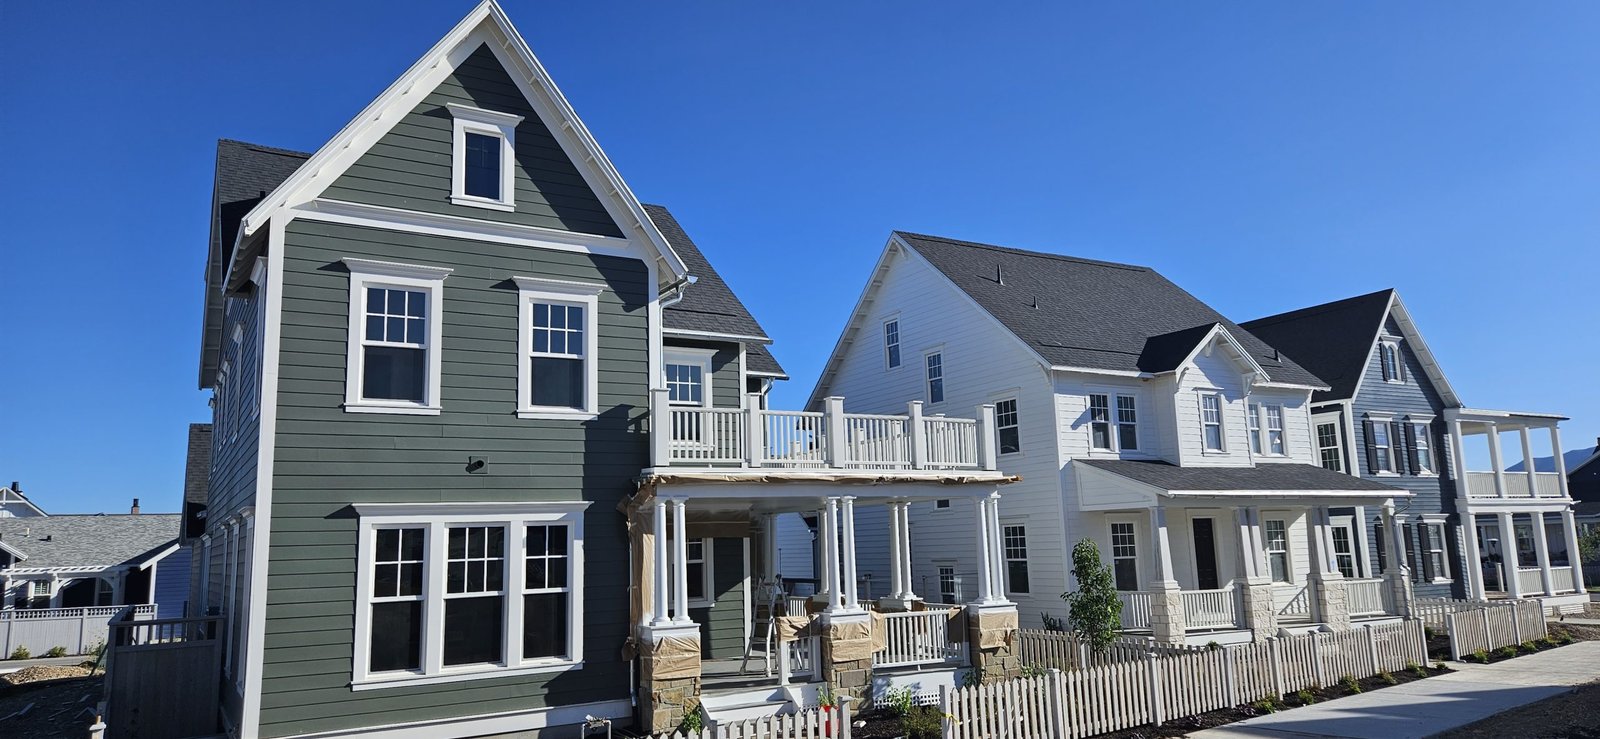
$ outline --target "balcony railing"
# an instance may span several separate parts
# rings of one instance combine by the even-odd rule
[[[1505,483],[1505,498],[1563,498],[1560,475],[1553,472],[1534,472],[1534,486],[1531,494],[1527,472],[1507,472],[1501,473]],[[1468,498],[1496,498],[1501,496],[1496,487],[1496,473],[1492,472],[1469,471],[1466,474]]]
[[[1117,594],[1122,604],[1120,620],[1123,629],[1149,629],[1152,605],[1150,593],[1139,591],[1124,591]]]
[[[746,396],[746,408],[714,408],[671,405],[666,390],[657,390],[652,393],[653,462],[656,467],[727,467],[814,470],[936,471],[995,470],[996,451],[992,406],[980,406],[976,420],[922,415],[921,402],[911,402],[906,415],[844,413],[843,398],[827,397],[822,413],[760,409],[758,396]]]

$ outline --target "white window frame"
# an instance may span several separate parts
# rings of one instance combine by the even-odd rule
[[[524,419],[589,420],[598,417],[598,295],[606,289],[602,284],[513,275],[512,279],[519,288],[518,397],[516,415]],[[532,403],[531,367],[533,355],[533,319],[535,303],[575,306],[584,308],[584,407],[580,409],[564,407],[537,406]]]
[[[948,391],[946,384],[947,376],[942,354],[942,348],[924,351],[923,371],[925,395],[928,405],[938,405],[943,403]],[[929,363],[932,358],[937,358],[939,371],[937,379],[931,375],[932,369]],[[939,383],[939,399],[935,401],[933,395],[935,378]]]
[[[1007,395],[994,401],[996,411],[995,415],[996,447],[1002,455],[1009,456],[1021,454],[1022,448],[1022,438],[1020,426],[1020,404],[1016,395]],[[1000,440],[1004,429],[1014,429],[1017,437],[1016,449],[1006,452]],[[1007,424],[1004,420],[1005,413],[1000,409],[1003,403],[1010,403],[1012,407],[1011,415],[1011,423]]]
[[[1405,384],[1405,374],[1403,366],[1403,355],[1400,349],[1400,338],[1382,338],[1379,342],[1380,373],[1386,382],[1393,384]]]
[[[1397,440],[1393,438],[1393,416],[1368,413],[1366,420],[1370,422],[1372,427],[1372,437],[1371,442],[1374,449],[1374,461],[1379,460],[1378,449],[1387,450],[1387,465],[1377,465],[1377,475],[1398,475],[1399,461],[1396,457],[1397,452]],[[1380,432],[1387,443],[1381,445],[1377,443]]]
[[[1145,581],[1143,570],[1139,562],[1139,556],[1142,546],[1138,522],[1131,520],[1112,519],[1107,521],[1108,547],[1108,556],[1113,577],[1113,584],[1116,588],[1116,565],[1118,560],[1125,559],[1133,562],[1134,582],[1134,590],[1122,590],[1118,586],[1118,592],[1139,592]],[[1133,542],[1133,554],[1129,556],[1118,556],[1117,551],[1116,532],[1118,526],[1126,526],[1131,534]]]
[[[1140,404],[1136,393],[1114,393],[1112,401],[1113,441],[1119,453],[1127,451],[1140,451],[1143,447],[1143,441],[1140,437],[1139,427]],[[1132,449],[1123,446],[1122,431],[1125,426],[1132,427],[1135,445]],[[1132,401],[1133,422],[1124,422],[1122,402],[1125,398]]]
[[[1450,573],[1450,559],[1446,534],[1447,516],[1443,514],[1421,514],[1418,523],[1422,528],[1419,532],[1427,541],[1427,547],[1421,549],[1418,563],[1419,567],[1424,566],[1424,561],[1429,561],[1428,567],[1433,570],[1433,578],[1428,582],[1438,584],[1454,583]],[[1430,558],[1434,553],[1438,554],[1438,567],[1432,566]]]
[[[1338,417],[1334,415],[1325,415],[1323,416],[1314,416],[1312,420],[1312,433],[1317,455],[1316,460],[1318,465],[1327,468],[1323,461],[1323,453],[1331,449],[1336,453],[1336,460],[1339,467],[1334,471],[1342,473],[1347,472],[1346,467],[1347,463],[1344,452],[1342,434]],[[1334,431],[1333,437],[1334,443],[1331,447],[1323,445],[1319,430],[1324,426],[1332,426]]]
[[[716,350],[701,348],[668,347],[664,350],[662,387],[667,387],[666,369],[667,365],[694,365],[702,368],[702,400],[698,403],[682,401],[673,401],[671,405],[685,407],[713,407],[713,379],[712,368]]]
[[[1088,447],[1091,453],[1100,452],[1115,453],[1117,444],[1115,424],[1113,418],[1115,393],[1092,390],[1085,395],[1088,420],[1087,427],[1089,438]],[[1096,424],[1104,424],[1106,442],[1103,447],[1096,442]],[[1105,398],[1105,404],[1102,408],[1096,405],[1096,398]],[[1104,411],[1103,419],[1097,418],[1097,408]]]
[[[515,130],[525,117],[448,102],[446,106],[453,118],[452,181],[451,200],[454,204],[509,212],[515,210]],[[500,198],[494,199],[465,193],[465,153],[467,132],[499,138],[500,143],[501,179]]]
[[[1103,455],[1127,452],[1138,452],[1142,450],[1144,439],[1140,436],[1139,419],[1141,412],[1139,394],[1126,388],[1094,386],[1086,387],[1084,398],[1087,417],[1088,447],[1091,454]],[[1094,435],[1095,415],[1094,396],[1104,396],[1106,400],[1106,416],[1104,422],[1107,426],[1108,446],[1096,446]],[[1121,433],[1124,426],[1131,426],[1138,445],[1131,449],[1123,448]],[[1134,421],[1130,424],[1123,422],[1121,403],[1124,398],[1130,399],[1133,404]]]
[[[685,573],[689,563],[702,563],[702,589],[703,597],[696,598],[691,596],[688,602],[688,608],[710,608],[714,606],[716,596],[714,592],[714,538],[695,537],[688,540],[700,542],[701,554],[700,559],[686,558]],[[676,549],[669,549],[668,558],[668,567],[675,567],[676,557]],[[688,549],[686,545],[685,550],[687,555]]]
[[[1408,416],[1405,421],[1415,438],[1417,451],[1417,468],[1412,470],[1412,474],[1418,476],[1438,476],[1437,450],[1432,442],[1433,438],[1431,432],[1433,417],[1413,414]],[[1422,458],[1424,450],[1427,455],[1426,461]]]
[[[1338,564],[1341,556],[1347,556],[1349,560],[1351,573],[1345,577],[1357,578],[1362,576],[1362,561],[1360,556],[1361,550],[1360,543],[1356,535],[1355,520],[1354,516],[1330,516],[1330,542],[1333,548],[1331,553],[1334,559],[1335,569],[1339,569]],[[1342,530],[1347,532],[1347,542],[1350,549],[1348,553],[1340,553],[1338,549],[1337,538],[1331,533],[1336,530]]]
[[[1287,517],[1262,519],[1262,546],[1267,565],[1267,574],[1269,578],[1273,578],[1271,566],[1273,555],[1281,554],[1283,558],[1285,580],[1271,579],[1276,583],[1295,584],[1295,576],[1291,542],[1291,520]],[[1268,533],[1268,523],[1281,523],[1283,533],[1281,550],[1272,548],[1272,540]]]
[[[1027,537],[1027,528],[1025,523],[1017,521],[1002,522],[1001,531],[1001,538],[1003,561],[1005,566],[1003,574],[1006,591],[1011,594],[1027,595],[1031,594],[1031,584],[1033,580],[1033,573],[1028,566]],[[1027,589],[1018,590],[1013,587],[1010,574],[1012,562],[1021,562],[1027,571],[1029,581]],[[1020,530],[1021,545],[1020,556],[1013,556],[1013,550],[1011,546],[1012,532],[1015,528]]]
[[[1201,450],[1203,454],[1227,454],[1226,425],[1225,418],[1227,406],[1220,390],[1212,389],[1197,390],[1197,408],[1199,413]],[[1214,425],[1218,428],[1218,447],[1210,447],[1206,435],[1206,428],[1212,424],[1206,420],[1206,398],[1215,398],[1217,405],[1217,417]]]
[[[1262,437],[1263,424],[1262,419],[1263,408],[1261,404],[1252,403],[1246,405],[1247,425],[1247,432],[1250,442],[1251,452],[1258,455],[1263,454],[1265,447]]]
[[[900,327],[900,320],[898,315],[884,319],[882,323],[882,333],[884,344],[885,369],[893,369],[903,366],[904,353]],[[891,341],[890,332],[891,327],[893,327],[893,338]]]
[[[1277,404],[1262,404],[1262,408],[1264,412],[1266,424],[1264,449],[1267,456],[1280,457],[1287,456],[1287,442],[1284,406]]]
[[[442,409],[440,398],[442,368],[443,287],[445,279],[454,271],[450,268],[346,257],[342,260],[349,271],[349,320],[344,411],[354,413],[374,413],[424,415],[438,415]],[[423,401],[419,403],[397,400],[363,399],[361,386],[364,366],[366,300],[368,287],[422,291],[427,297],[427,339],[425,344],[427,373]]]
[[[357,691],[396,686],[411,686],[582,669],[583,664],[583,632],[584,514],[589,502],[561,502],[389,504],[357,504],[358,542],[354,652],[350,688]],[[507,531],[505,546],[506,573],[502,587],[505,603],[501,663],[443,666],[448,528],[463,526],[504,526]],[[371,607],[376,529],[408,525],[425,528],[425,555],[422,672],[370,673]],[[523,599],[526,565],[526,529],[527,525],[568,525],[570,533],[568,568],[568,659],[522,659]]]
[[[954,562],[942,561],[935,562],[936,582],[936,588],[940,594],[940,598],[951,604],[958,603],[962,597],[960,575]],[[951,588],[947,593],[944,586],[948,577]]]

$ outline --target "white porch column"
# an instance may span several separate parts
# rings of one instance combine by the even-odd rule
[[[1501,442],[1498,428],[1496,424],[1488,423],[1487,427],[1489,436],[1489,450],[1494,476],[1497,496],[1503,498],[1508,495],[1502,458]]]
[[[827,612],[836,612],[840,608],[841,582],[839,540],[837,525],[839,498],[831,497],[826,499],[823,518],[826,522],[824,547],[825,555],[825,577],[827,588]]]
[[[1319,620],[1336,630],[1348,629],[1350,618],[1346,585],[1334,559],[1331,531],[1331,518],[1327,506],[1316,506],[1310,510],[1313,560],[1310,576]]]
[[[1470,599],[1486,600],[1486,588],[1484,582],[1482,556],[1479,548],[1475,513],[1466,513],[1462,515],[1463,525],[1461,540],[1466,559],[1464,573],[1467,580],[1467,594]]]
[[[1260,508],[1252,506],[1246,509],[1249,518],[1250,536],[1251,544],[1255,561],[1255,570],[1259,578],[1264,578],[1270,581],[1271,573],[1266,557],[1261,520]]]
[[[1577,530],[1573,511],[1569,508],[1563,511],[1561,515],[1567,548],[1569,565],[1572,571],[1572,578],[1577,593],[1586,593],[1581,555],[1579,550]]]
[[[675,581],[675,601],[673,609],[673,622],[677,624],[692,623],[688,611],[687,566],[687,530],[685,504],[684,499],[675,499],[671,501],[674,515],[673,527],[674,549],[676,557],[673,569]]]
[[[888,509],[890,518],[889,527],[890,551],[890,572],[891,578],[889,598],[894,599],[903,599],[905,588],[905,576],[901,552],[902,545],[901,522],[901,504],[897,502],[889,502]]]
[[[1526,478],[1530,497],[1537,498],[1537,471],[1535,466],[1530,433],[1526,426],[1521,426],[1519,430],[1519,434],[1524,462]],[[1559,457],[1559,447],[1555,453]]]
[[[1567,472],[1565,466],[1558,426],[1553,424],[1549,426],[1554,462],[1558,483],[1558,488],[1563,498],[1571,499],[1568,487]],[[1583,588],[1579,586],[1579,592],[1584,592]]]
[[[986,498],[973,498],[977,515],[977,548],[976,555],[978,579],[978,597],[976,602],[983,604],[992,603],[991,570],[992,561],[989,555],[990,545],[990,529],[988,525],[988,509]]]
[[[659,627],[669,625],[671,621],[668,607],[670,587],[668,575],[670,564],[668,544],[667,503],[663,498],[656,497],[652,505],[654,528],[653,548],[654,552],[652,613],[649,622],[651,626]]]
[[[1514,513],[1503,512],[1498,515],[1503,578],[1505,591],[1513,598],[1521,598],[1518,555],[1514,524]]]
[[[903,590],[899,597],[903,598],[908,603],[916,600],[918,596],[914,592],[912,568],[911,536],[909,526],[909,502],[901,502],[897,505],[901,511],[899,516],[901,549],[897,556],[901,558],[901,568],[903,581]]]
[[[991,575],[991,594],[994,602],[1001,603],[1009,602],[1006,596],[1007,586],[1003,547],[1004,543],[1000,522],[999,502],[1000,496],[998,492],[993,492],[986,498],[989,516],[989,551]]]
[[[845,496],[840,499],[840,516],[842,524],[843,571],[842,575],[844,591],[843,607],[848,610],[859,610],[858,583],[854,518],[854,496]]]
[[[829,581],[828,574],[832,566],[829,560],[830,553],[828,546],[830,522],[828,518],[826,502],[816,511],[817,523],[815,536],[816,558],[817,569],[814,574],[817,581],[816,592],[813,597],[814,602],[827,604],[833,596],[829,588]]]
[[[1311,528],[1313,567],[1312,572],[1314,576],[1325,578],[1343,578],[1333,559],[1333,550],[1331,540],[1331,519],[1328,507],[1318,506],[1311,509]]]
[[[1255,580],[1260,577],[1252,544],[1252,536],[1248,510],[1242,507],[1234,508],[1234,514],[1239,546],[1239,553],[1240,573],[1247,582]]]
[[[1533,529],[1536,560],[1540,569],[1543,586],[1543,593],[1548,596],[1555,593],[1553,574],[1550,562],[1548,537],[1544,512],[1532,512],[1530,516]]]
[[[1168,589],[1175,590],[1179,588],[1175,576],[1171,553],[1170,540],[1165,517],[1164,507],[1158,505],[1150,508],[1150,523],[1156,556],[1155,561],[1157,568],[1155,584],[1158,589]]]
[[[1393,501],[1388,501],[1383,504],[1380,523],[1384,530],[1383,545],[1386,550],[1386,566],[1382,575],[1389,591],[1390,597],[1398,615],[1409,615],[1411,611],[1412,594],[1408,571],[1404,564],[1403,527],[1395,515]]]
[[[770,513],[763,514],[763,527],[765,535],[763,543],[763,578],[769,584],[776,586],[780,575],[778,559],[779,555],[778,542],[778,515]]]

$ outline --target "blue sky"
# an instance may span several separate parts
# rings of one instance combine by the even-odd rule
[[[1458,391],[1472,405],[1567,413],[1566,446],[1589,446],[1600,432],[1595,285],[1600,269],[1600,44],[1600,5],[1448,3],[540,3],[509,0],[508,12],[640,198],[670,206],[777,341],[776,353],[796,378],[778,391],[777,404],[801,404],[891,228],[1151,265],[1236,320],[1397,286]],[[0,472],[56,512],[122,510],[137,495],[148,510],[178,507],[186,423],[208,419],[205,394],[195,390],[203,265],[215,138],[228,137],[308,151],[318,147],[472,7],[463,0],[431,3],[0,3],[0,148]]]

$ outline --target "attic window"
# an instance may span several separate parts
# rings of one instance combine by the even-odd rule
[[[1379,346],[1381,369],[1383,378],[1386,382],[1401,383],[1405,382],[1403,365],[1401,358],[1398,340],[1385,340],[1380,342]]]
[[[453,117],[452,202],[459,205],[507,211],[514,211],[514,175],[515,129],[524,117],[451,103],[446,105]]]

